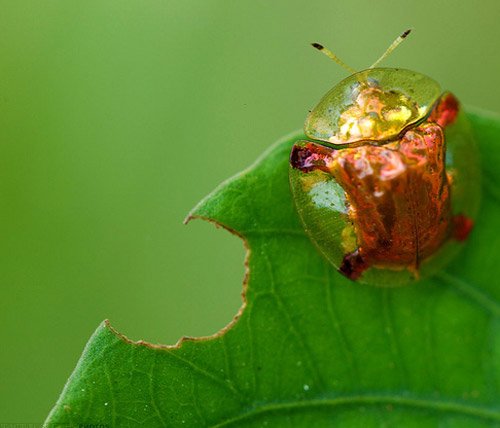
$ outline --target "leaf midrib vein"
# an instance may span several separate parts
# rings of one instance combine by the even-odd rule
[[[264,404],[256,406],[246,412],[211,426],[213,428],[226,427],[234,424],[238,424],[246,420],[269,413],[289,412],[295,410],[303,410],[319,408],[358,405],[374,405],[383,406],[392,405],[417,409],[423,409],[438,412],[452,413],[482,419],[489,420],[500,421],[500,409],[467,404],[462,402],[431,399],[420,397],[405,397],[394,395],[375,394],[371,395],[367,394],[365,395],[355,395],[331,398],[313,399],[305,401],[295,401],[276,403]]]

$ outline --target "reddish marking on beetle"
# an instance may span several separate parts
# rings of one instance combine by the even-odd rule
[[[328,148],[311,143],[307,143],[306,145],[302,145],[296,144],[292,149],[290,157],[290,164],[293,168],[301,170],[303,172],[307,173],[313,170],[322,170],[329,173],[330,171],[327,165],[327,160],[330,159],[332,150]]]
[[[455,121],[459,111],[460,106],[458,100],[453,94],[449,93],[445,93],[440,99],[437,104],[432,111],[429,117],[428,121],[437,123],[443,128],[451,124]]]
[[[461,242],[466,240],[473,228],[474,224],[473,220],[463,214],[459,214],[453,217],[453,236],[456,240]]]
[[[306,148],[308,147],[302,147],[295,144],[291,151],[290,160],[290,164],[293,168],[301,170],[303,172],[308,172],[315,168],[314,164],[309,161],[313,153]]]
[[[342,263],[338,271],[348,278],[352,280],[357,280],[362,274],[370,266],[365,262],[358,249],[353,252],[345,255],[343,259]]]
[[[348,208],[348,215],[355,228],[358,250],[344,257],[339,271],[351,279],[357,279],[369,267],[396,269],[406,268],[412,272],[417,273],[420,262],[435,252],[453,233],[450,199],[450,188],[445,167],[445,149],[443,129],[435,122],[425,122],[407,131],[401,139],[381,146],[369,144],[353,148],[331,149],[312,142],[301,142],[293,148],[291,161],[292,167],[308,172],[319,169],[332,175],[345,191]]]
[[[353,149],[341,150],[337,162],[333,163],[332,173],[343,186],[351,209],[350,216],[355,226],[359,248],[366,263],[373,266],[385,268],[405,266],[417,271],[419,262],[435,252],[450,235],[450,194],[444,165],[445,153],[444,136],[441,128],[433,123],[425,123],[405,133],[401,140],[382,146],[364,146]]]

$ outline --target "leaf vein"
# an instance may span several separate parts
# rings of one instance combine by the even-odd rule
[[[157,363],[157,358],[158,354],[156,354],[153,359],[149,375],[149,391],[151,399],[151,404],[156,415],[159,420],[164,427],[168,426],[168,425],[163,417],[159,408],[156,402],[153,383],[154,375]]]
[[[109,370],[108,365],[106,361],[104,361],[103,368],[105,375],[106,379],[108,383],[110,394],[111,399],[110,400],[111,404],[112,422],[112,426],[116,426],[116,418],[117,414],[116,409],[116,400],[113,388],[113,386]],[[106,406],[108,404],[107,402],[103,404]]]
[[[354,358],[354,354],[347,339],[347,335],[346,335],[342,325],[340,322],[333,305],[333,297],[331,293],[331,289],[332,285],[330,271],[331,273],[331,269],[328,265],[326,268],[326,280],[324,282],[326,306],[330,321],[335,332],[336,330],[345,360],[349,363],[351,373],[357,384],[361,386],[361,377],[356,362]]]
[[[176,353],[172,351],[167,351],[166,354],[187,366],[202,375],[206,378],[211,380],[215,383],[220,385],[231,392],[232,394],[241,398],[242,396],[240,392],[235,388],[233,384],[229,382],[225,379],[221,379],[208,371],[202,368],[190,361],[180,356]]]
[[[387,288],[382,290],[382,306],[383,318],[385,325],[385,331],[389,340],[391,353],[394,360],[394,364],[398,366],[405,384],[409,388],[409,376],[403,358],[399,342],[395,332],[393,316],[391,308],[390,294],[392,290]]]
[[[436,275],[450,285],[454,289],[469,298],[479,306],[496,317],[500,317],[500,304],[497,302],[490,296],[480,290],[476,287],[446,272],[441,272]]]
[[[286,320],[290,327],[290,329],[296,338],[297,342],[304,352],[308,354],[307,364],[316,384],[321,387],[323,387],[323,381],[316,364],[314,362],[313,353],[298,330],[293,320],[290,316],[289,312],[282,298],[276,289],[276,283],[272,266],[268,257],[264,255],[265,260],[266,260],[270,278],[272,295],[281,311],[285,316]]]
[[[486,420],[500,421],[500,409],[468,404],[464,402],[456,401],[437,400],[423,397],[418,397],[378,394],[364,394],[339,397],[315,399],[307,401],[295,401],[264,404],[255,406],[244,413],[225,420],[212,426],[214,428],[225,427],[242,423],[243,421],[267,414],[276,413],[285,413],[289,415],[291,411],[295,411],[299,410],[304,411],[321,408],[334,408],[344,406],[362,405],[383,406],[390,405],[416,409],[422,409],[430,411],[455,414],[472,417],[479,419]]]

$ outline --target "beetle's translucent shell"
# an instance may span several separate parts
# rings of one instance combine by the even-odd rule
[[[351,279],[375,285],[392,286],[403,285],[433,274],[444,266],[459,251],[472,228],[479,202],[480,182],[477,150],[466,118],[454,96],[449,93],[442,93],[437,82],[421,74],[402,69],[371,69],[351,76],[332,89],[309,115],[305,125],[306,140],[297,142],[292,151],[290,162],[290,183],[297,209],[307,233],[323,254],[340,272]]]
[[[328,92],[309,115],[305,123],[305,133],[307,137],[335,145],[348,144],[366,140],[373,140],[380,141],[394,139],[405,129],[420,121],[429,114],[434,104],[441,94],[440,86],[432,79],[420,73],[402,69],[375,68],[363,71],[350,76],[341,82]]]

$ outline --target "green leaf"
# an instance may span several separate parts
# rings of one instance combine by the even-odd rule
[[[465,249],[454,263],[434,278],[410,287],[382,289],[349,282],[332,269],[321,257],[304,234],[291,200],[288,181],[288,156],[292,143],[301,136],[296,133],[276,143],[253,167],[222,184],[190,214],[212,221],[243,237],[249,249],[245,303],[235,320],[225,329],[212,337],[199,339],[185,338],[175,346],[156,346],[142,342],[132,342],[104,323],[95,332],[47,421],[53,426],[103,423],[109,426],[263,426],[338,426],[471,427],[500,426],[500,287],[497,279],[500,275],[500,189],[500,119],[484,113],[469,113],[482,153],[484,176],[482,209],[475,229]]]

